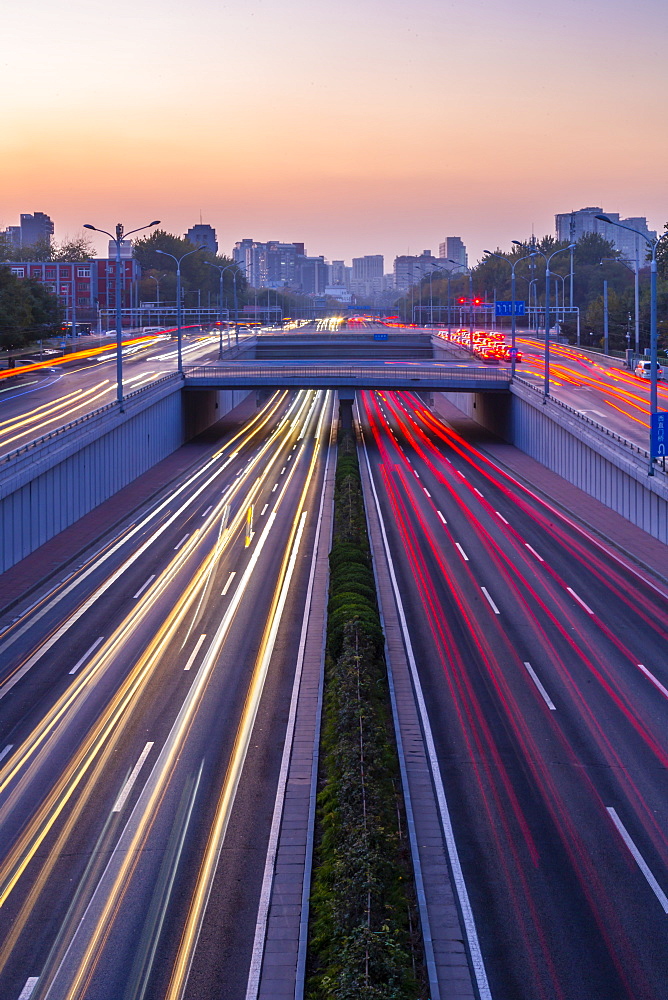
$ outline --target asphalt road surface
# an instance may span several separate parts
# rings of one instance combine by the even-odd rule
[[[229,434],[207,461],[104,539],[99,548],[20,613],[0,636],[0,994],[9,1000],[28,994],[31,1000],[129,1000],[244,996],[258,901],[297,650],[294,638],[300,627],[333,404],[332,393],[279,393],[235,435]]]
[[[664,1000],[668,995],[668,793],[666,733],[668,729],[667,595],[619,563],[611,551],[484,458],[432,414],[417,397],[407,394],[366,392],[359,401],[363,433],[435,737],[437,753],[493,1000]]]

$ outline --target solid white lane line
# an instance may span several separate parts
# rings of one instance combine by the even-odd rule
[[[139,758],[121,791],[113,807],[112,812],[120,812],[128,797],[146,759],[155,742],[147,742]]]
[[[12,748],[13,744],[9,744],[4,747],[2,751],[0,751],[0,762],[7,755]]]
[[[474,487],[474,489],[473,487],[475,493],[482,498],[483,498],[483,495],[481,491]]]
[[[260,513],[260,516],[263,516],[265,513],[268,507],[268,503],[266,504],[265,504]]]
[[[574,598],[585,610],[589,615],[595,615],[591,608],[575,593],[571,587],[567,587],[567,590]]]
[[[431,498],[431,495],[428,490],[424,487],[423,486],[424,493],[425,493],[427,497]]]
[[[530,552],[541,562],[544,562],[544,560],[529,543],[525,543],[525,545]]]
[[[457,548],[465,561],[469,561],[469,559],[459,542],[455,542]]]
[[[211,505],[203,512],[202,517],[204,517],[213,509],[213,505]]]
[[[390,574],[393,591],[414,687],[418,710],[422,722],[425,742],[452,874],[454,887],[458,897],[473,969],[473,973],[481,1000],[492,1000],[483,957],[479,942],[475,921],[456,844],[451,818],[423,692],[419,677],[404,608],[389,547],[384,521],[366,447],[364,451],[367,468]]]
[[[644,664],[638,664],[638,667],[667,699],[668,697],[668,690],[652,673]]]
[[[658,883],[616,812],[613,807],[606,807],[609,814],[619,833],[658,900],[664,911],[668,915],[668,899],[660,887]]]
[[[18,1000],[28,1000],[32,995],[39,978],[40,977],[29,977],[21,993],[18,998]]]
[[[549,697],[542,683],[536,674],[530,663],[524,660],[524,665],[531,677],[550,710],[556,711],[556,707]]]
[[[507,526],[509,523],[505,518],[499,511],[495,511],[495,513]]]
[[[221,592],[221,596],[225,596],[230,586],[232,581],[236,574],[236,571],[231,571],[222,591]]]
[[[180,540],[174,548],[174,551],[177,551],[183,544],[187,539],[189,537],[189,533],[186,533]]]
[[[482,585],[481,589],[483,593],[490,605],[495,614],[499,615],[500,613],[499,609],[495,604],[488,592],[486,588]]]
[[[447,522],[444,516],[440,510],[437,510],[437,513],[439,517],[444,524],[447,524]]]
[[[192,652],[184,668],[185,671],[189,671],[197,655],[202,644],[206,638],[206,634],[201,634],[198,639]]]
[[[98,637],[95,641],[77,662],[69,672],[70,675],[74,675],[100,643],[103,641],[104,637]]]
[[[138,599],[144,591],[151,583],[155,578],[155,573],[149,577],[138,591],[133,595],[133,599]]]

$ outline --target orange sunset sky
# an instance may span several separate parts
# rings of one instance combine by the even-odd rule
[[[666,125],[668,6],[667,0],[560,0],[549,5],[536,0],[471,0],[382,0],[246,0],[242,3],[72,0],[23,0],[3,12],[3,123],[0,133],[0,228],[18,223],[19,212],[45,211],[55,222],[57,239],[78,235],[84,221],[109,230],[119,219],[130,229],[159,217],[165,229],[182,234],[201,217],[216,228],[223,253],[243,237],[305,241],[308,252],[346,260],[362,254],[385,253],[387,271],[396,253],[435,251],[446,235],[461,235],[474,262],[486,247],[506,247],[511,239],[554,231],[554,214],[594,204],[627,215],[646,215],[653,229],[668,222]]]

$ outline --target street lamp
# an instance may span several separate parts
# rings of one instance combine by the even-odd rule
[[[566,247],[558,249],[548,256],[542,251],[537,248],[534,248],[531,255],[542,255],[546,264],[545,280],[546,278],[545,309],[546,313],[545,324],[544,374],[544,391],[543,402],[545,403],[549,395],[549,342],[550,320],[550,263],[553,258],[560,253],[569,251],[575,247],[575,244],[571,244]]]
[[[121,286],[121,244],[124,238],[135,233],[160,224],[160,219],[126,233],[121,222],[116,225],[115,236],[107,231],[98,228],[90,224],[84,224],[83,228],[102,233],[108,236],[115,243],[116,251],[116,261],[117,265],[115,299],[116,323],[117,358],[117,399],[122,413],[123,409],[122,360],[122,309]]]
[[[181,261],[188,256],[206,248],[202,245],[193,250],[189,251],[177,258],[176,256],[168,252],[157,249],[156,252],[162,255],[168,256],[176,262],[177,267],[176,271],[177,283],[176,293],[177,297],[177,369],[179,374],[183,375],[182,354],[182,329],[181,282]]]
[[[635,354],[640,355],[639,314],[639,263],[638,242],[636,238],[636,253],[635,266],[632,266],[634,261],[622,258],[603,258],[600,263],[611,262],[615,262],[621,264],[634,273],[634,317],[635,339]],[[627,347],[629,339],[631,338],[627,338]]]
[[[658,393],[657,389],[658,365],[657,291],[657,249],[660,242],[668,237],[668,232],[654,240],[652,240],[639,230],[615,221],[604,215],[595,215],[596,219],[627,230],[643,238],[650,248],[651,253],[650,276],[651,281],[650,308],[650,364],[651,372],[650,395],[650,408],[651,420],[658,410]],[[655,458],[653,454],[653,440],[650,426],[649,464],[648,475],[654,475],[653,465]]]
[[[454,264],[458,267],[467,272],[469,276],[469,349],[472,354],[473,352],[473,278],[472,269],[452,259],[447,258],[448,262]]]
[[[224,311],[223,298],[224,272],[229,269],[230,266],[222,266],[214,264],[209,261],[205,261],[204,263],[215,268],[215,269],[219,271],[220,281],[219,304],[219,361],[222,357],[222,344],[223,314]],[[228,330],[228,348],[229,346],[229,332]]]
[[[515,376],[516,356],[516,314],[515,310],[516,280],[515,270],[516,266],[520,261],[531,258],[534,254],[528,254],[513,261],[502,255],[487,250],[483,250],[484,253],[502,260],[508,263],[511,267],[511,379]]]

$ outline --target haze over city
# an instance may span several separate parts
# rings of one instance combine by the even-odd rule
[[[447,4],[426,0],[325,4],[258,2],[222,6],[201,0],[186,4],[149,0],[140,7],[123,0],[113,6],[76,0],[65,8],[34,0],[4,12],[4,89],[12,88],[0,141],[0,176],[3,193],[0,228],[14,223],[20,212],[44,210],[56,221],[56,239],[79,234],[85,221],[107,228],[120,219],[129,227],[160,217],[165,229],[181,234],[200,217],[215,227],[224,253],[243,237],[304,241],[310,252],[341,259],[363,254],[435,251],[447,232],[461,234],[474,263],[489,244],[507,246],[511,239],[554,232],[554,214],[592,204],[630,216],[644,215],[658,231],[665,224],[665,166],[668,141],[663,127],[666,73],[664,53],[668,10],[663,0],[642,0],[631,8],[618,0],[538,6],[528,0]]]

